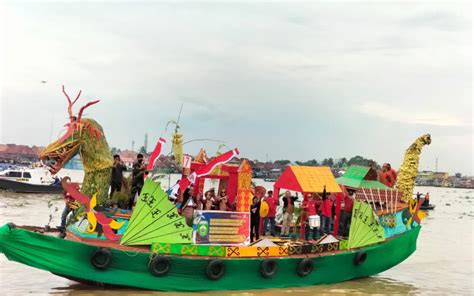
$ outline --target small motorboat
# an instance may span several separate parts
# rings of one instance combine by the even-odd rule
[[[431,210],[435,209],[436,206],[435,205],[430,203],[430,199],[429,192],[427,192],[424,197],[422,204],[420,205],[420,209],[423,210]]]
[[[7,169],[0,176],[0,189],[11,191],[18,193],[62,193],[63,191],[59,178],[55,179],[48,175],[46,171],[35,169]]]
[[[422,210],[431,210],[435,209],[436,205],[432,204],[429,204],[425,205],[421,205],[420,208]]]

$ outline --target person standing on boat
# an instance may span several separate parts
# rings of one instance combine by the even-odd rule
[[[67,216],[68,216],[70,212],[77,208],[74,203],[75,199],[66,191],[65,190],[63,194],[65,205],[65,206],[61,215],[61,223],[59,228],[64,231],[66,227],[67,220]],[[71,184],[74,186],[76,190],[79,190],[79,185],[80,184],[76,183]]]
[[[199,192],[196,197],[196,203],[195,210],[202,210],[204,209],[203,194],[200,192]]]
[[[397,178],[397,172],[392,168],[390,163],[384,163],[382,167],[382,170],[379,177],[379,181],[385,185],[392,188],[395,186]]]
[[[427,192],[424,197],[424,202],[423,200],[422,206],[428,206],[430,205],[430,201],[429,192]]]
[[[279,200],[278,197],[274,197],[273,195],[273,191],[269,190],[267,194],[269,194],[268,195],[264,197],[264,200],[268,205],[269,210],[267,215],[264,220],[264,230],[263,232],[265,236],[268,230],[268,226],[270,228],[270,232],[272,236],[276,236],[275,227],[275,223],[276,209],[279,204]]]
[[[144,163],[143,154],[138,154],[137,156],[137,160],[138,161],[133,164],[132,173],[132,180],[131,195],[129,203],[129,209],[132,209],[135,199],[136,195],[140,195],[142,187],[143,187],[144,183],[144,175],[146,171],[146,164]]]
[[[317,215],[317,204],[316,193],[313,193],[308,196],[306,201],[303,202],[302,207],[305,212],[306,212],[308,217]],[[312,233],[311,238],[314,240],[318,239],[317,238],[318,227],[312,227]],[[309,240],[310,230],[309,221],[306,225],[305,238],[307,240]]]
[[[294,206],[294,202],[299,198],[296,196],[291,196],[291,195],[290,191],[286,191],[284,196],[283,199],[283,216],[281,232],[281,236],[289,236],[289,233],[291,225],[293,218]]]
[[[330,232],[331,225],[332,209],[333,202],[332,201],[329,197],[326,192],[326,186],[324,186],[324,189],[322,195],[322,199],[323,201],[321,207],[321,212],[322,216],[321,221],[321,235],[324,234],[329,234]]]
[[[114,193],[117,192],[115,191],[120,192],[121,190],[123,178],[123,172],[127,170],[126,166],[124,164],[121,160],[119,155],[114,155],[114,161],[112,169],[111,188],[110,194],[110,198],[112,198]]]
[[[185,190],[183,194],[183,198],[181,210],[181,215],[185,217],[188,226],[192,226],[192,219],[196,205],[196,201],[194,196],[194,190],[192,186]]]
[[[57,187],[61,186],[61,181],[59,177],[57,176],[55,176],[54,179],[53,183],[50,185],[53,186]]]
[[[224,189],[222,190],[221,191],[218,200],[218,207],[219,211],[227,211],[228,209],[228,197],[225,189]]]
[[[254,242],[254,237],[258,240],[259,240],[259,236],[260,216],[260,201],[259,197],[255,196],[254,196],[252,200],[252,204],[250,209],[251,221],[251,232],[250,234],[251,242]]]
[[[203,202],[204,204],[204,210],[208,211],[213,210],[214,201],[213,200],[212,193],[209,189],[209,191],[206,191],[205,194]]]
[[[348,193],[350,194],[344,194],[344,209],[342,217],[342,236],[344,237],[348,237],[351,221],[352,216],[353,204],[355,197],[355,191],[349,191]]]

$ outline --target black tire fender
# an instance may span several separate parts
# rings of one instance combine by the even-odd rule
[[[223,260],[219,260],[217,259],[215,260],[211,260],[208,264],[206,268],[206,273],[207,277],[211,280],[217,280],[221,278],[225,273],[225,265]]]
[[[297,268],[297,272],[299,276],[304,277],[308,275],[313,271],[314,267],[314,263],[312,259],[308,258],[303,258],[299,263]]]
[[[277,261],[270,259],[266,259],[262,261],[260,265],[260,272],[263,278],[269,278],[275,275],[278,269],[278,266]]]
[[[97,248],[93,253],[90,260],[92,265],[96,268],[100,270],[104,270],[108,268],[112,262],[112,254],[109,249],[101,248]]]
[[[171,264],[170,259],[164,256],[155,256],[149,261],[148,265],[148,269],[151,274],[155,276],[163,276],[167,274],[170,270],[171,268]]]
[[[367,253],[364,251],[361,251],[357,252],[354,258],[354,262],[353,260],[354,265],[359,266],[363,264],[366,261],[367,257]]]

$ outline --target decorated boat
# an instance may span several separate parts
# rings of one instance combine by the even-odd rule
[[[364,188],[355,196],[349,235],[344,237],[337,234],[337,228],[316,240],[265,238],[250,244],[249,233],[250,223],[250,207],[253,197],[250,162],[244,159],[235,161],[239,151],[234,149],[210,159],[200,156],[191,161],[183,157],[183,178],[165,193],[160,182],[153,180],[152,168],[165,142],[160,139],[149,161],[147,175],[133,212],[105,208],[112,164],[108,145],[101,127],[95,120],[82,118],[83,110],[97,101],[86,104],[75,117],[71,108],[79,97],[72,101],[64,91],[69,103],[70,122],[66,134],[45,149],[40,157],[56,173],[66,161],[80,152],[85,171],[83,185],[80,190],[65,178],[62,183],[63,187],[81,206],[72,223],[65,230],[7,224],[0,228],[0,251],[10,260],[34,267],[81,283],[131,287],[167,291],[234,290],[292,287],[334,283],[378,274],[402,262],[415,251],[423,214],[416,199],[411,198],[421,148],[431,142],[429,135],[423,136],[407,149],[397,188],[378,188],[370,191]],[[327,168],[289,167],[283,178],[275,183],[276,191],[284,189],[309,193],[321,193],[325,189],[330,193],[340,196],[344,191]],[[226,192],[229,204],[235,205],[232,211],[207,210],[194,207],[189,211],[173,202],[174,196],[187,196],[186,206],[191,208],[193,199],[203,193],[206,178],[219,181],[219,191]],[[176,145],[182,141],[176,131],[172,143]]]

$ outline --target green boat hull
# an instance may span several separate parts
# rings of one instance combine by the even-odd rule
[[[387,270],[403,261],[416,250],[416,241],[420,230],[419,226],[383,243],[357,250],[325,255],[313,258],[314,266],[312,273],[304,277],[298,275],[297,268],[302,258],[274,258],[278,264],[277,274],[270,278],[265,278],[260,275],[260,265],[263,258],[239,258],[223,259],[225,266],[225,275],[217,281],[208,279],[205,272],[210,258],[170,256],[171,270],[167,275],[159,277],[151,275],[147,269],[151,253],[129,252],[111,248],[112,264],[105,270],[100,270],[93,267],[90,262],[91,255],[98,247],[17,228],[13,228],[5,224],[0,230],[0,251],[10,260],[51,272],[58,275],[86,282],[93,282],[112,285],[119,285],[153,290],[172,291],[233,290],[240,290],[293,287],[335,283],[356,278],[371,276]],[[367,253],[367,259],[360,265],[353,264],[356,253],[362,250]]]

